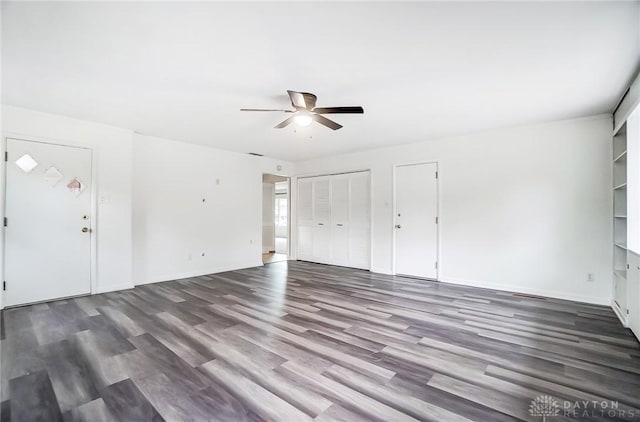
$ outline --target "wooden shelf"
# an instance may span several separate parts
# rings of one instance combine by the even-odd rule
[[[625,149],[623,152],[618,155],[618,156],[614,158],[614,162],[620,162],[626,160],[627,152]]]
[[[617,190],[626,189],[627,183],[625,182],[623,183],[622,183],[614,187],[614,190]]]

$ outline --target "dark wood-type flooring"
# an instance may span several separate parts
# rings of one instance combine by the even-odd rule
[[[542,421],[529,412],[531,400],[546,394],[557,400],[618,401],[618,411],[640,414],[640,354],[639,342],[621,325],[609,308],[558,300],[528,298],[501,292],[369,273],[365,271],[290,261],[260,267],[138,287],[129,290],[10,309],[2,312],[2,421],[148,421],[215,420],[350,421],[458,420],[501,421],[518,419]],[[546,420],[577,420],[561,415]]]

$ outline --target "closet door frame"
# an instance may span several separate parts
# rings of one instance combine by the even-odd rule
[[[369,252],[369,260],[368,271],[371,271],[373,267],[372,263],[373,261],[373,223],[372,225],[373,217],[373,175],[370,168],[361,168],[359,169],[354,169],[338,170],[327,173],[312,173],[300,175],[295,178],[296,182],[296,213],[298,212],[297,208],[298,196],[298,184],[300,179],[328,176],[365,172],[369,173]],[[298,260],[307,261],[305,259],[301,259],[298,253],[298,241],[297,237],[298,229],[298,217],[296,214],[295,219],[295,224],[296,242],[295,247],[296,255],[295,259]]]
[[[390,221],[390,228],[392,236],[392,274],[396,276],[396,239],[395,218],[397,212],[396,193],[396,183],[397,179],[396,174],[397,167],[426,164],[435,164],[437,173],[436,184],[436,205],[438,220],[436,231],[436,254],[437,260],[436,277],[435,281],[441,281],[441,271],[442,267],[441,260],[441,204],[441,198],[440,175],[439,162],[434,160],[435,161],[422,161],[395,163],[393,164],[392,185],[392,217]]]

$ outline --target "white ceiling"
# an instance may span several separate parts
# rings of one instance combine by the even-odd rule
[[[147,134],[243,152],[255,152],[282,159],[298,160],[344,152],[425,140],[481,130],[611,112],[640,63],[640,2],[517,2],[473,3],[286,2],[272,3],[150,2],[108,3],[86,2],[2,2],[2,99],[4,103],[120,126]],[[272,129],[287,115],[276,113],[240,113],[240,107],[288,107],[287,89],[316,92],[319,106],[363,105],[365,115],[330,116],[345,127],[335,132],[317,124],[305,129]]]

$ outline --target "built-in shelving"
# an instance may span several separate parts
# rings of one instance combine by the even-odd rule
[[[624,270],[614,270],[614,274],[619,277],[623,279],[626,279],[626,270],[622,269]]]
[[[614,245],[613,290],[612,308],[623,324],[631,329],[640,340],[640,75],[638,73],[613,112],[613,135],[611,156],[612,160],[612,186],[616,187],[626,183],[624,187],[613,191],[613,243],[624,241],[628,246],[627,251]],[[621,232],[624,228],[627,232],[626,237]]]
[[[614,304],[618,306],[620,315],[625,313],[621,310],[625,308],[623,292],[626,288],[628,273],[627,226],[627,217],[628,213],[627,206],[627,160],[628,156],[627,151],[626,125],[623,125],[613,138],[612,164],[613,178],[613,234],[614,254],[613,277],[615,290],[614,297]]]
[[[625,182],[621,182],[623,183],[620,183],[615,186],[614,185],[614,190],[626,189],[627,183]]]
[[[627,153],[627,151],[626,150],[621,153],[621,154],[614,158],[614,163],[620,163],[624,161],[626,161]]]

